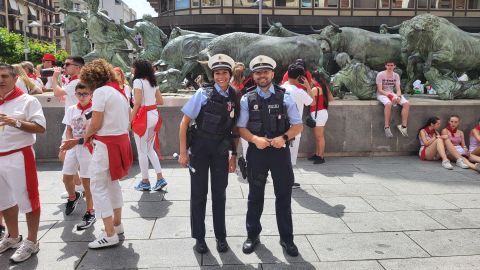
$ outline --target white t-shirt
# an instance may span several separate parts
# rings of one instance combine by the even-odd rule
[[[385,92],[394,93],[396,88],[396,86],[400,86],[400,77],[397,73],[393,72],[394,73],[390,76],[388,75],[386,71],[382,71],[377,74],[376,81],[377,85],[381,84]]]
[[[309,96],[307,92],[306,91],[295,86],[287,83],[286,83],[281,86],[282,87],[286,89],[286,94],[289,94],[296,104],[296,106],[301,116],[303,113],[304,106],[308,106],[313,103],[313,98]]]
[[[25,93],[28,94],[34,89],[32,88],[33,89],[29,89],[24,81],[20,78],[18,78],[15,84],[15,85]],[[33,84],[34,82],[33,80],[29,78],[29,81],[30,79]]]
[[[151,86],[149,81],[144,79],[135,79],[133,83],[133,86],[134,90],[137,89],[143,89],[143,98],[142,105],[147,106],[156,104],[156,100],[155,95],[157,90],[158,92],[158,87],[153,87]]]
[[[72,132],[73,138],[80,138],[84,137],[85,134],[89,124],[90,124],[90,118],[88,121],[84,115],[92,111],[92,108],[86,109],[82,115],[82,110],[78,109],[77,105],[73,105],[68,108],[64,117],[62,123],[72,128]]]
[[[129,121],[129,110],[130,108],[126,98],[115,89],[109,86],[102,86],[94,91],[92,99],[92,110],[95,111],[104,113],[102,127],[97,131],[97,135],[104,136],[113,136],[122,135],[128,133]]]
[[[45,84],[45,88],[48,89],[52,89],[53,87],[52,88],[53,82],[53,77],[47,77],[47,82]]]
[[[2,105],[0,105],[0,112],[16,119],[24,121],[34,122],[45,128],[46,126],[46,122],[40,102],[36,98],[26,94],[6,102]],[[32,145],[36,142],[36,136],[32,133],[28,133],[14,127],[8,126],[3,126],[3,132],[0,126],[0,152],[6,152]]]
[[[77,85],[80,81],[79,79],[76,79],[69,82],[69,83],[65,85],[64,89],[66,93],[65,98],[65,114],[67,110],[67,109],[74,105],[76,105],[78,101],[77,100],[75,94],[75,89]]]
[[[133,99],[132,93],[132,89],[126,84],[124,85],[123,85],[125,93],[129,102],[130,102],[130,99]]]

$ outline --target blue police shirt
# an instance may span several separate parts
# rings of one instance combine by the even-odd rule
[[[295,103],[289,94],[285,94],[283,102],[287,109],[287,116],[288,114],[290,124],[292,125],[303,124],[302,119],[300,113],[299,113]],[[246,128],[249,119],[249,115],[248,100],[246,94],[241,98],[240,105],[240,114],[239,118],[237,122],[237,127]],[[275,93],[273,83],[270,87],[268,92],[263,92],[257,85],[256,91],[260,97],[264,99],[268,98]]]
[[[182,108],[181,111],[187,116],[192,119],[196,119],[202,107],[207,104],[208,97],[207,93],[203,88],[199,88],[196,92]],[[214,87],[218,93],[225,97],[228,97],[228,91],[223,91],[215,82]]]

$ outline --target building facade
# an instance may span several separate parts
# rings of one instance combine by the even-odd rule
[[[458,26],[465,30],[475,32],[480,31],[480,0],[262,0],[263,27],[267,27],[267,16],[272,21],[279,21],[287,28],[293,31],[304,33],[309,32],[310,26],[322,27],[329,24],[328,18],[342,26],[354,26],[377,31],[380,24],[396,25],[414,16],[424,13],[431,13],[448,19]],[[218,34],[235,31],[257,32],[259,21],[259,6],[260,0],[147,0],[159,15],[156,22],[160,28],[167,30],[171,24],[191,30],[214,32]]]
[[[50,24],[55,21],[55,14],[52,0],[0,0],[0,27],[6,27],[11,32],[23,34],[24,30],[30,38],[51,42],[55,42],[56,31]],[[28,27],[28,23],[36,22],[41,25],[38,27]]]

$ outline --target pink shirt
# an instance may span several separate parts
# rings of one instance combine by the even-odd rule
[[[389,76],[386,71],[382,71],[377,74],[376,81],[376,85],[381,84],[383,88],[384,91],[393,93],[395,92],[395,88],[396,86],[400,86],[400,76],[396,73],[394,71],[392,76]]]

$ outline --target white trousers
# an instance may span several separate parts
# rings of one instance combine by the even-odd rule
[[[119,185],[119,180],[112,181],[109,169],[109,161],[107,147],[105,144],[96,140],[94,142],[95,145],[91,163],[90,164],[90,184],[96,216],[98,218],[105,218],[113,215],[113,209],[121,208],[123,205],[123,198],[120,183]]]
[[[154,169],[157,174],[162,172],[162,171],[158,155],[154,149],[155,139],[156,135],[154,129],[158,120],[158,111],[149,111],[147,114],[147,129],[144,135],[141,137],[134,133],[134,137],[136,145],[138,156],[139,164],[142,176],[142,179],[148,179],[149,177],[148,171],[149,167],[149,160],[152,165]]]
[[[32,211],[30,199],[29,200],[27,189],[27,183],[26,179],[24,157],[21,151],[10,155],[0,157],[0,211],[8,209],[16,205],[18,205],[20,213],[28,213]]]
[[[290,146],[291,160],[292,165],[296,165],[299,149],[300,142],[301,136],[301,134],[300,134],[295,137],[295,140],[292,141]]]

